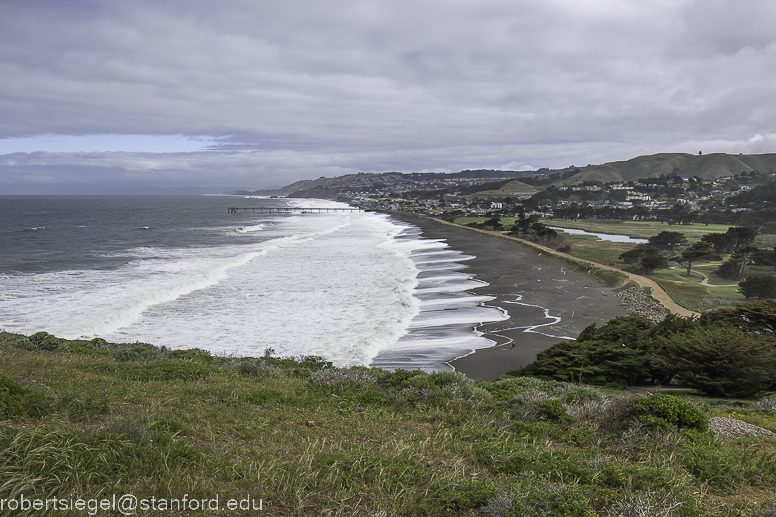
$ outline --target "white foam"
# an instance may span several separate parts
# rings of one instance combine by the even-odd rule
[[[418,230],[375,213],[329,213],[298,216],[257,214],[256,222],[241,220],[242,226],[189,229],[197,232],[197,243],[207,243],[208,234],[221,239],[219,245],[184,248],[137,247],[103,254],[105,258],[127,258],[122,267],[27,274],[0,275],[0,311],[3,329],[28,334],[42,329],[65,338],[100,337],[115,341],[140,341],[176,348],[198,347],[220,354],[260,355],[269,347],[282,356],[321,355],[341,366],[370,364],[377,356],[399,348],[406,356],[415,347],[416,359],[438,365],[463,351],[492,343],[471,329],[480,322],[504,319],[500,311],[482,306],[489,298],[465,293],[483,284],[464,272],[461,261],[468,258],[440,240],[417,239]],[[293,200],[291,206],[310,206],[311,200]],[[315,206],[343,206],[315,199]],[[236,238],[224,240],[224,232],[232,232]]]

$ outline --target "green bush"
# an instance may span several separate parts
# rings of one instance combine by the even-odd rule
[[[638,400],[627,412],[636,417],[643,423],[651,427],[667,430],[678,428],[688,428],[706,432],[708,428],[708,418],[699,410],[687,402],[675,396],[658,393]]]
[[[512,378],[489,383],[482,384],[482,388],[491,394],[495,402],[507,402],[517,393],[528,391],[528,388],[523,387],[513,382]]]
[[[536,403],[537,417],[546,419],[555,422],[569,422],[574,421],[574,418],[570,416],[565,408],[560,401],[553,399],[549,399]]]
[[[66,345],[61,339],[42,331],[29,336],[29,341],[32,345],[32,349],[49,351],[68,350]]]

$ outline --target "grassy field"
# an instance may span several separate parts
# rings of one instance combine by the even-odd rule
[[[639,238],[647,238],[663,231],[674,231],[684,233],[689,242],[699,240],[703,235],[710,233],[723,233],[727,231],[728,225],[703,224],[685,225],[671,225],[655,221],[639,221],[601,220],[589,219],[576,221],[553,219],[547,219],[544,224],[558,227],[579,229],[597,233],[619,234]]]
[[[508,183],[498,190],[487,190],[464,196],[467,199],[495,197],[501,199],[505,197],[521,197],[526,195],[526,193],[534,193],[537,191],[536,187],[524,183],[517,180],[515,180]]]
[[[389,516],[399,515],[502,516],[542,515],[579,516],[665,515],[700,516],[757,516],[776,509],[776,440],[750,439],[721,442],[705,431],[656,430],[632,420],[628,409],[634,402],[630,395],[572,384],[526,379],[477,384],[454,372],[433,374],[360,368],[338,369],[318,359],[224,358],[194,350],[172,352],[142,344],[114,345],[100,341],[63,341],[50,336],[36,341],[0,332],[0,483],[3,500],[69,498],[96,500],[123,494],[160,501],[190,499],[261,503],[262,511],[137,512],[141,515],[308,515]],[[694,404],[709,416],[731,416],[776,431],[776,413],[771,410],[724,406],[724,401],[693,397]],[[776,398],[763,400],[760,407],[776,407]],[[84,515],[84,511],[58,511],[56,515]],[[53,515],[52,511],[29,511],[23,515]],[[119,515],[118,511],[99,511],[97,515]]]

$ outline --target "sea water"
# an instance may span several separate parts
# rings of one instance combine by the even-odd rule
[[[98,337],[117,342],[145,342],[176,349],[200,347],[218,355],[262,355],[267,348],[284,357],[320,355],[340,366],[372,365],[390,368],[444,369],[446,361],[492,343],[474,329],[479,323],[504,319],[502,311],[487,306],[488,298],[470,292],[483,284],[466,272],[466,255],[450,249],[444,241],[423,238],[418,228],[374,212],[271,213],[247,212],[229,213],[227,207],[346,207],[330,201],[207,196],[187,197],[18,197],[0,197],[0,330],[27,334],[42,330],[68,339]]]

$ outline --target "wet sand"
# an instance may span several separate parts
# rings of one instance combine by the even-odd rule
[[[518,369],[532,362],[537,353],[560,341],[575,338],[583,328],[592,323],[600,325],[615,317],[626,315],[625,308],[612,289],[603,287],[594,279],[584,274],[568,269],[564,261],[548,257],[528,247],[463,228],[441,224],[431,219],[411,214],[399,213],[391,216],[421,228],[424,237],[445,240],[451,248],[477,257],[466,262],[468,272],[476,278],[490,284],[473,290],[476,294],[495,297],[486,305],[500,307],[510,315],[508,320],[483,324],[476,329],[495,342],[493,346],[450,361],[451,366],[472,378],[492,380],[509,371]]]

